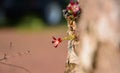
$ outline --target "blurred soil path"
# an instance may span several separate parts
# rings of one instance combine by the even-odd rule
[[[8,59],[2,62],[4,62],[10,64],[17,65],[23,67],[27,69],[32,73],[63,73],[64,71],[64,67],[66,59],[67,51],[66,46],[67,48],[67,42],[64,42],[57,47],[59,48],[54,48],[52,44],[51,43],[52,39],[51,37],[56,35],[61,36],[63,36],[63,32],[65,33],[65,31],[57,30],[59,31],[54,31],[44,32],[45,31],[39,32],[20,32],[13,29],[14,30],[8,29],[4,29],[0,30],[0,58],[2,58],[5,52],[6,53],[7,51]],[[0,73],[27,73],[27,72],[21,69],[13,67],[6,65],[0,63]],[[11,46],[10,48],[10,44],[11,42]]]

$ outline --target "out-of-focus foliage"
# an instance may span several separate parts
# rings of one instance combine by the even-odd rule
[[[26,20],[23,20],[28,24],[25,24],[29,26],[27,27],[31,26],[28,21],[32,22],[31,21],[31,18],[33,19],[33,18],[37,16],[37,21],[41,21],[41,18],[43,22],[49,25],[57,25],[61,23],[62,19],[62,9],[66,6],[67,2],[68,1],[60,0],[1,0],[0,3],[0,27],[3,26],[17,26],[17,25],[22,23],[21,20],[22,18],[22,20],[27,17],[28,19]],[[28,18],[28,15],[30,16],[33,15],[31,16],[33,17]],[[35,21],[34,21],[34,22],[38,23]],[[32,26],[34,27],[33,24]],[[41,24],[40,25],[41,27]]]

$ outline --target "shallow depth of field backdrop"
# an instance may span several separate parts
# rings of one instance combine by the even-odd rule
[[[0,73],[27,73],[25,70],[14,66],[19,66],[28,70],[32,73],[62,73],[64,72],[64,68],[67,52],[67,41],[62,43],[58,48],[54,48],[52,42],[51,44],[52,39],[52,36],[58,37],[60,36],[61,37],[66,35],[66,28],[67,30],[66,24],[62,16],[62,10],[67,2],[68,1],[60,0],[56,1],[52,0],[32,0],[28,1],[22,0],[1,0],[0,3],[0,61]],[[1,60],[4,56],[5,53],[7,55],[7,59],[3,60]],[[7,63],[7,64],[3,64],[3,63]],[[8,64],[10,64],[12,65],[8,65]]]
[[[62,37],[66,36],[67,26],[65,20],[62,16],[62,9],[67,5],[68,1],[69,0],[0,0],[0,73],[26,73],[29,71],[32,73],[62,73],[64,72],[66,59],[67,53],[67,41],[65,41],[62,43],[56,48],[54,48],[52,42],[51,44],[52,39],[52,36],[58,37]],[[117,57],[113,55],[111,49],[109,52],[107,49],[103,49],[101,53],[101,57],[104,59],[107,57],[104,55],[104,51],[105,52],[109,54],[109,58]],[[116,67],[110,68],[113,69],[119,69],[119,59],[114,59],[116,60],[111,60]],[[108,66],[112,67],[109,62],[105,62],[101,60],[100,59],[101,63],[99,65],[106,67],[104,68],[109,68]],[[7,58],[3,60],[3,57],[6,55]],[[98,70],[98,73],[101,73],[102,70]],[[27,72],[26,70],[27,68]]]

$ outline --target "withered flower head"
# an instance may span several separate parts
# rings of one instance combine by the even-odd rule
[[[70,3],[68,5],[64,11],[63,9],[63,15],[64,15],[66,19],[70,19],[73,20],[77,18],[80,14],[81,10],[79,3],[77,0],[70,0]]]

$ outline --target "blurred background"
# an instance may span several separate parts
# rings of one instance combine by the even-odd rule
[[[33,19],[33,16],[39,18],[40,20],[40,18],[46,23],[49,25],[55,25],[59,24],[62,20],[62,13],[61,9],[62,11],[63,7],[64,9],[68,1],[60,0],[0,0],[0,22],[1,26],[16,26],[18,22],[26,17],[32,17]]]
[[[10,64],[26,68],[27,69],[32,73],[63,73],[64,71],[67,52],[67,41],[64,42],[57,47],[59,48],[55,48],[54,49],[53,44],[51,44],[52,38],[52,36],[59,37],[63,37],[66,35],[66,31],[67,29],[65,20],[62,15],[62,11],[68,3],[68,0],[64,1],[65,0],[0,0],[0,73],[28,73],[25,70],[14,66],[8,65],[9,64]],[[4,56],[5,53],[7,55],[7,59],[5,60],[1,60]],[[8,64],[3,64],[3,63],[7,63]]]

